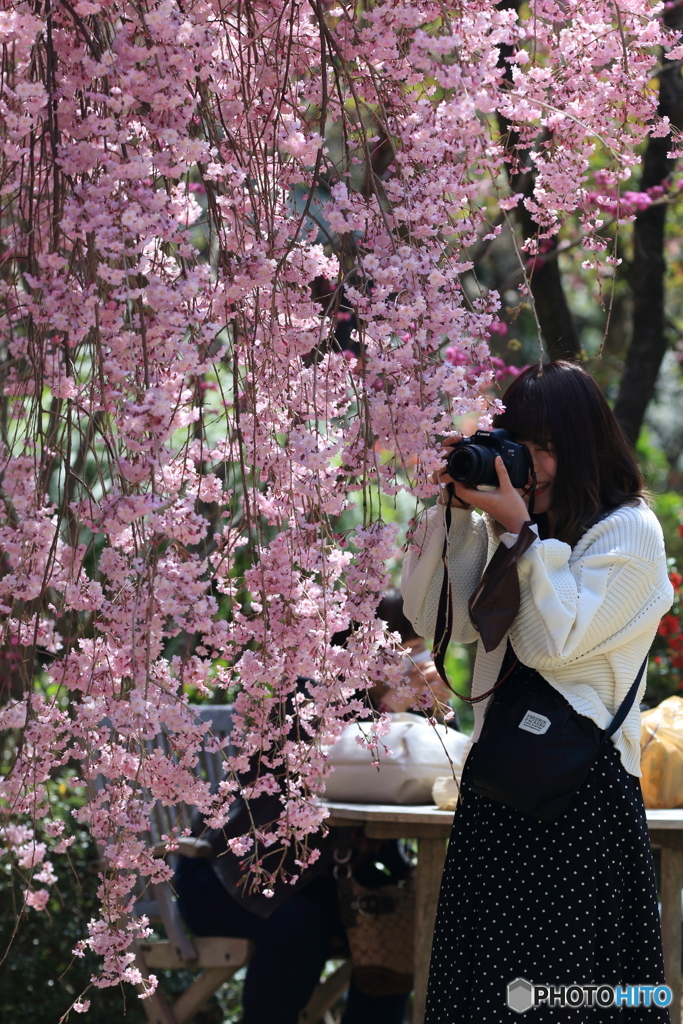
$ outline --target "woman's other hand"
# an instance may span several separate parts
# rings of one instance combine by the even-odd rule
[[[387,709],[396,712],[402,712],[407,710],[415,703],[416,699],[424,695],[425,699],[431,698],[430,702],[433,707],[448,705],[451,693],[440,677],[433,661],[414,664],[406,675],[406,682],[414,692],[410,695],[400,694],[388,687],[381,695],[381,702]]]
[[[433,661],[429,661],[414,665],[408,675],[409,682],[419,693],[431,694],[435,701],[447,705],[452,694],[441,678]]]
[[[431,476],[431,482],[438,485],[443,488],[450,484],[456,496],[462,500],[452,503],[458,507],[465,508],[470,508],[471,504],[462,497],[461,493],[464,489],[462,485],[453,480],[447,472],[445,467]],[[463,435],[457,432],[443,439],[441,446],[443,450],[443,459],[446,460],[452,447],[463,440]],[[448,497],[444,494],[444,502],[448,502]]]

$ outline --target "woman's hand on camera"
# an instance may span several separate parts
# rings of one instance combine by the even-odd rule
[[[469,505],[473,505],[490,515],[510,533],[518,535],[524,523],[530,521],[527,505],[522,493],[513,487],[501,456],[495,458],[495,466],[500,486],[496,490],[484,491],[465,487],[460,483],[455,484],[455,492],[458,498]],[[454,483],[448,475],[442,472],[439,481],[446,483],[450,482]]]
[[[467,508],[471,508],[470,500],[464,498],[462,492],[465,490],[461,484],[451,478],[445,467],[432,475],[431,482],[445,488],[448,484],[452,485],[453,491],[457,497],[461,499],[460,503],[454,502],[454,507]],[[452,447],[463,440],[463,434],[456,433],[447,437],[441,442],[441,446],[444,450],[443,455],[444,459],[446,459]],[[448,499],[446,495],[443,499],[446,503]]]

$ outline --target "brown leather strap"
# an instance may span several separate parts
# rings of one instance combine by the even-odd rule
[[[470,619],[479,632],[486,652],[494,650],[501,642],[509,630],[519,610],[520,594],[517,563],[521,557],[538,538],[527,521],[523,525],[516,542],[510,549],[501,543],[494,554],[469,602]]]

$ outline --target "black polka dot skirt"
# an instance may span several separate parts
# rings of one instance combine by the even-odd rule
[[[427,999],[426,1024],[491,1024],[523,1020],[533,1024],[549,1021],[571,1024],[638,1024],[642,1021],[669,1023],[669,1010],[662,1007],[532,1007],[523,1016],[506,1007],[507,984],[520,976],[535,985],[664,985],[664,970],[654,870],[639,780],[624,769],[615,746],[608,741],[565,815],[548,824],[469,791],[467,763],[462,777],[462,801],[456,813],[444,871],[436,921]],[[532,670],[520,665],[515,671],[518,683]],[[534,672],[534,686],[542,679]]]

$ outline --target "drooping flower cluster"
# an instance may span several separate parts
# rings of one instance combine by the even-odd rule
[[[400,676],[375,613],[396,531],[381,520],[380,497],[408,487],[424,498],[438,460],[433,440],[458,414],[475,411],[485,421],[498,402],[487,389],[496,375],[486,342],[498,325],[496,292],[466,293],[462,284],[473,245],[495,238],[509,212],[524,201],[540,231],[523,245],[530,256],[578,210],[589,238],[597,216],[588,196],[591,159],[600,151],[603,181],[615,188],[627,177],[656,105],[647,84],[663,31],[647,0],[531,0],[523,16],[485,0],[446,5],[428,0],[386,0],[373,6],[280,0],[218,3],[213,0],[77,0],[69,4],[7,3],[0,14],[4,85],[0,97],[3,423],[0,604],[12,691],[25,723],[3,791],[8,822],[47,817],[49,778],[67,769],[89,787],[80,813],[110,864],[100,883],[104,918],[91,926],[89,945],[104,955],[103,985],[132,978],[122,913],[131,911],[136,870],[157,881],[169,873],[145,838],[152,803],[195,805],[219,828],[250,764],[261,765],[254,795],[287,780],[279,822],[242,852],[279,838],[299,845],[302,865],[311,855],[304,840],[325,818],[318,801],[327,768],[322,748],[364,704],[357,695],[374,679]],[[190,694],[208,698],[219,687],[234,695],[236,755],[226,761],[226,780],[216,794],[193,770],[208,738],[190,706]],[[510,195],[507,172],[526,168],[535,181],[530,195]],[[346,647],[331,645],[332,635],[355,625]],[[252,866],[258,884],[271,884],[254,854]],[[353,532],[339,531],[340,518],[355,511]],[[163,730],[165,748],[150,743]]]

